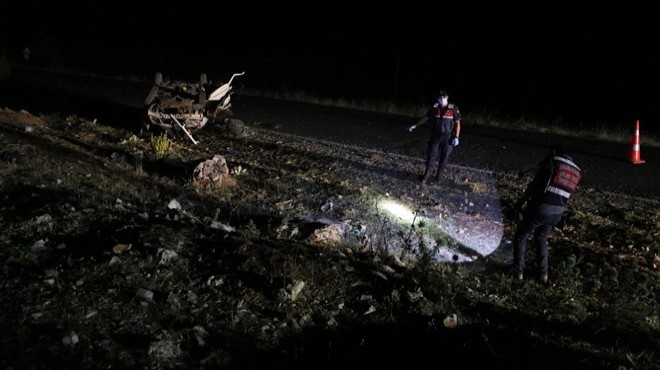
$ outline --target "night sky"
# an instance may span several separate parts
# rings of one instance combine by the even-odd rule
[[[659,132],[660,32],[659,9],[596,8],[579,11],[563,5],[508,9],[499,7],[479,8],[443,6],[356,10],[350,3],[315,3],[306,8],[263,8],[248,4],[241,9],[213,9],[183,3],[165,8],[162,4],[148,11],[132,9],[137,5],[88,6],[69,10],[52,4],[48,10],[29,1],[21,4],[26,9],[13,11],[27,16],[3,22],[0,45],[11,59],[19,58],[24,45],[30,45],[35,62],[120,74],[150,76],[157,70],[177,78],[193,79],[204,71],[212,78],[223,80],[235,72],[248,71],[242,81],[248,87],[288,88],[305,90],[322,96],[388,99],[404,102],[428,101],[435,91],[443,87],[463,111],[484,109],[505,116],[563,120],[576,123],[631,126],[637,118],[641,120],[643,129]]]

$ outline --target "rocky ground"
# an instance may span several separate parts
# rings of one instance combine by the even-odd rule
[[[151,133],[122,130],[77,116],[39,116],[7,109],[0,111],[0,212],[2,277],[0,307],[2,327],[0,364],[7,368],[335,368],[341,366],[397,367],[430,364],[448,367],[655,369],[660,368],[658,301],[660,256],[660,217],[657,199],[649,199],[584,187],[574,197],[563,228],[551,236],[551,283],[543,286],[530,270],[523,282],[513,281],[507,270],[513,221],[505,215],[532,173],[493,172],[452,165],[440,182],[421,187],[414,179],[420,163],[401,155],[259,129],[248,124],[250,136],[236,140],[220,127],[209,127],[195,134],[200,145],[181,139],[158,146]],[[220,181],[200,181],[195,175],[197,166],[219,154],[225,159],[227,172]]]

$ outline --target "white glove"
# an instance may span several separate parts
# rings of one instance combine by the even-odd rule
[[[416,128],[416,125],[413,125],[408,127],[408,131],[411,132]]]
[[[451,142],[451,145],[454,146],[458,146],[459,144],[459,139],[458,137],[454,137]]]

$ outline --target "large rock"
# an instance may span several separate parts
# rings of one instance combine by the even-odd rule
[[[209,185],[207,184],[217,185],[221,187],[232,186],[235,184],[235,180],[230,176],[226,161],[224,157],[220,155],[216,155],[211,159],[207,160],[197,165],[193,172],[193,181],[198,185]]]

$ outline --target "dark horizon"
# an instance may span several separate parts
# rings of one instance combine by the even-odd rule
[[[19,60],[22,47],[29,46],[32,52],[32,62],[123,75],[149,76],[158,71],[175,78],[193,79],[204,71],[212,79],[222,81],[235,72],[247,71],[242,83],[251,88],[298,89],[323,96],[416,103],[430,100],[439,88],[449,90],[450,98],[465,111],[486,110],[506,117],[564,121],[577,124],[628,127],[639,119],[644,129],[659,132],[660,114],[657,109],[660,58],[653,49],[660,44],[660,32],[655,24],[623,17],[584,20],[579,14],[553,21],[541,21],[540,15],[526,19],[488,17],[466,20],[452,19],[439,26],[431,22],[413,21],[390,23],[384,20],[375,24],[360,23],[351,18],[343,22],[326,19],[297,19],[291,16],[280,21],[255,19],[256,27],[237,18],[226,22],[196,22],[194,16],[184,11],[178,19],[174,14],[96,9],[76,18],[61,10],[56,16],[44,14],[30,27],[18,33],[4,33],[0,45],[11,60]]]

